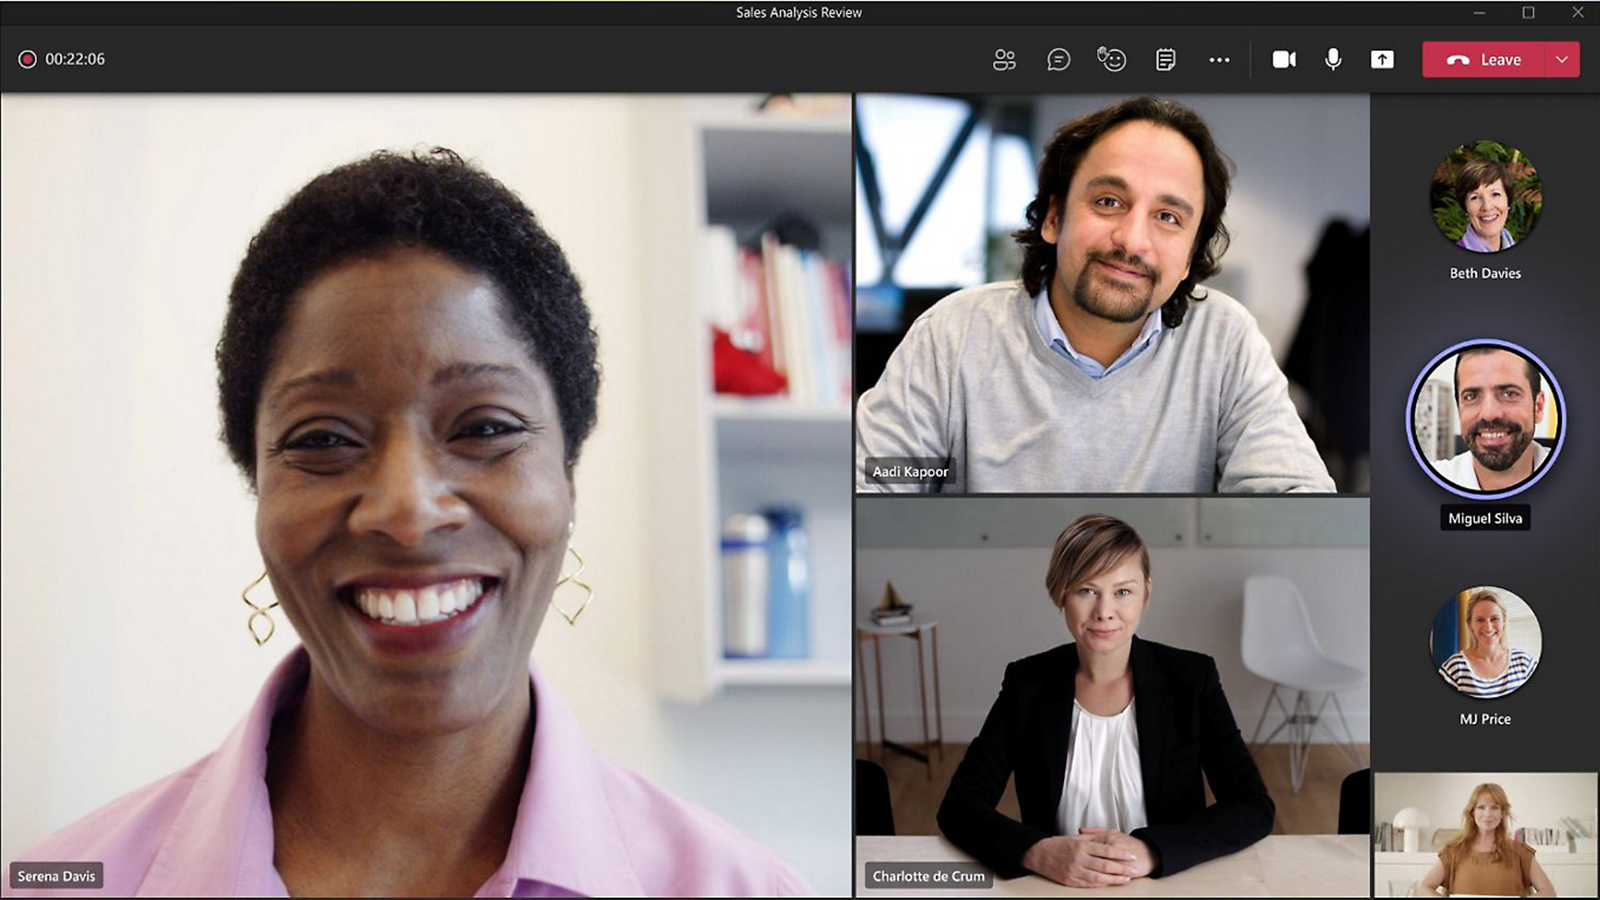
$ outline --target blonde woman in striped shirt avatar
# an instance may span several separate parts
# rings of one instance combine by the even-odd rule
[[[1481,698],[1493,698],[1506,695],[1521,687],[1533,673],[1538,661],[1527,651],[1509,646],[1507,635],[1509,619],[1505,605],[1497,595],[1487,590],[1480,590],[1469,598],[1467,615],[1468,639],[1466,648],[1450,656],[1438,670],[1445,680],[1462,693]]]

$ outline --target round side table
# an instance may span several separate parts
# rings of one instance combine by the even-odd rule
[[[936,748],[941,762],[943,758],[942,713],[938,669],[937,620],[917,618],[908,623],[881,626],[869,618],[858,622],[855,630],[856,652],[859,670],[866,743],[870,749],[873,742],[867,680],[867,671],[863,646],[869,640],[873,646],[880,740],[879,758],[883,759],[890,750],[922,762],[927,768],[930,780],[932,775],[930,752]],[[881,647],[884,638],[904,637],[915,642],[918,692],[921,714],[923,740],[920,750],[888,739],[884,704]],[[935,731],[930,734],[928,708],[927,669],[932,668],[934,719]],[[924,663],[924,643],[931,652],[931,666]]]

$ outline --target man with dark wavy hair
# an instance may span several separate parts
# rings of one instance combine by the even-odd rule
[[[1026,209],[1029,226],[1014,235],[1025,252],[1020,280],[965,289],[941,301],[912,325],[875,387],[861,395],[857,419],[857,487],[863,490],[1230,492],[1334,491],[1334,485],[1288,396],[1287,384],[1253,318],[1236,300],[1198,284],[1216,274],[1229,237],[1223,221],[1232,167],[1195,111],[1167,99],[1136,97],[1066,123],[1053,136],[1040,165],[1038,193]],[[919,466],[948,461],[950,478],[907,485],[877,476],[909,457]]]

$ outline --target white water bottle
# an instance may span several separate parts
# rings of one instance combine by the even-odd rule
[[[751,658],[764,656],[767,651],[767,613],[770,571],[768,544],[771,527],[762,515],[734,514],[726,519],[721,544],[724,615],[724,656],[730,658]]]

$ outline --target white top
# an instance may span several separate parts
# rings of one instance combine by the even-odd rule
[[[1112,828],[1126,833],[1148,825],[1133,700],[1118,714],[1105,718],[1086,711],[1075,699],[1073,706],[1070,743],[1066,763],[1066,773],[1056,821],[1058,835],[1076,835],[1082,827]]]
[[[1466,451],[1446,460],[1434,460],[1433,465],[1440,475],[1458,486],[1473,490],[1483,490],[1480,484],[1470,451]],[[1536,472],[1544,463],[1549,454],[1549,449],[1536,441],[1530,445],[1534,450],[1534,471]]]

